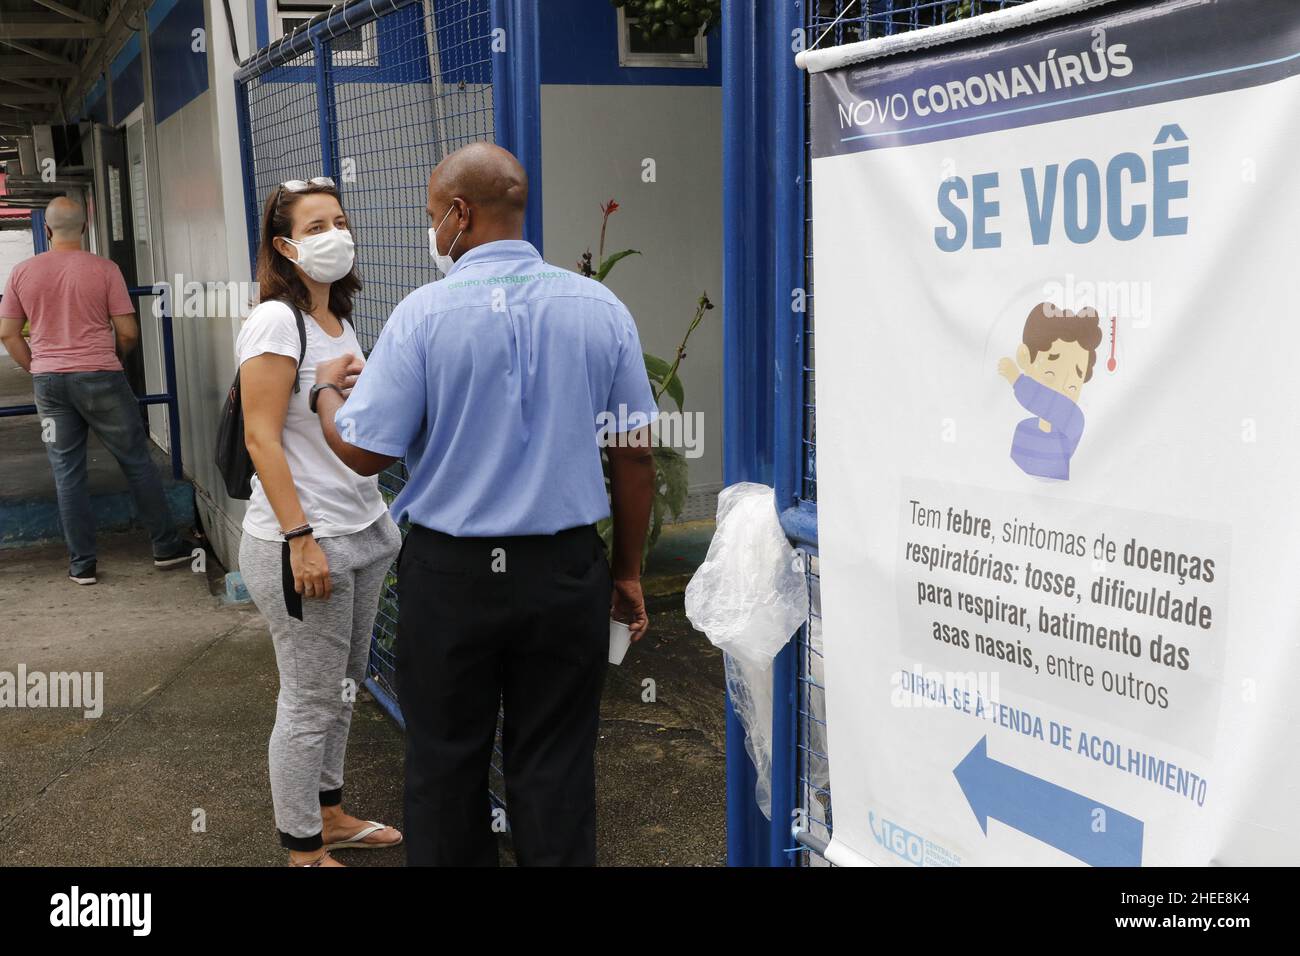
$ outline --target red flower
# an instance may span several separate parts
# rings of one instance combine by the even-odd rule
[[[602,213],[607,217],[620,208],[618,203],[613,198],[606,204],[601,204]]]

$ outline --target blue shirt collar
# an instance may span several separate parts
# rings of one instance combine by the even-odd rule
[[[525,260],[541,260],[541,256],[537,249],[529,242],[524,240],[497,240],[480,245],[464,253],[455,263],[448,277],[470,266],[480,263]]]

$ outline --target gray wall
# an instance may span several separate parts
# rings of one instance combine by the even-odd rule
[[[688,410],[704,413],[704,455],[690,462],[691,512],[682,517],[711,516],[722,477],[722,256],[721,90],[716,86],[542,86],[543,215],[546,259],[572,269],[584,251],[597,252],[602,203],[615,198],[621,207],[610,220],[605,253],[632,247],[642,252],[617,264],[608,283],[636,318],[645,350],[671,361],[694,312],[699,293],[707,291],[715,306],[692,338],[681,372]],[[656,160],[656,182],[642,182],[643,160]],[[665,397],[663,407],[675,407]]]

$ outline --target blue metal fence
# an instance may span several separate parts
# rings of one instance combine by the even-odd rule
[[[354,303],[353,322],[364,349],[371,349],[392,309],[410,290],[437,277],[427,250],[426,184],[429,173],[445,155],[474,141],[494,141],[515,151],[532,177],[538,164],[539,138],[528,130],[536,118],[534,3],[508,0],[358,0],[323,13],[252,56],[235,75],[251,256],[255,256],[263,201],[281,181],[327,175],[337,182],[357,243],[357,266],[364,286]],[[368,688],[395,719],[402,722],[392,675],[398,600],[395,574],[389,571],[372,639]],[[381,476],[381,489],[390,503],[408,478],[400,461]],[[528,237],[540,245],[540,188],[529,210]],[[492,792],[502,794],[498,745],[492,776]]]
[[[825,722],[818,567],[815,384],[815,284],[809,197],[813,186],[808,151],[807,77],[794,67],[793,51],[803,48],[823,48],[940,24],[1023,3],[1030,0],[777,0],[771,4],[745,0],[724,0],[724,191],[726,316],[725,374],[726,483],[757,481],[774,485],[784,530],[809,557],[810,621],[773,664],[772,818],[762,819],[752,798],[754,779],[743,745],[743,730],[728,707],[728,849],[732,865],[824,865],[818,851],[830,837],[832,823]]]

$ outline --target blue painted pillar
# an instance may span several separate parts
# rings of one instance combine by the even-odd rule
[[[781,511],[794,504],[800,473],[802,382],[802,314],[792,312],[793,291],[803,284],[803,223],[804,75],[794,66],[794,39],[803,22],[803,3],[792,0],[723,0],[724,343],[724,482],[755,481],[774,485]],[[796,790],[797,649],[791,644],[774,661],[772,821],[765,820],[754,801],[754,771],[744,748],[743,730],[727,703],[728,855],[730,865],[790,865],[793,860],[790,830]]]
[[[540,31],[546,28],[538,13],[538,0],[491,0],[492,30],[490,50],[492,69],[495,137],[497,144],[513,153],[523,165],[529,180],[529,194],[525,217],[525,238],[543,253],[541,122],[540,87]]]
[[[319,34],[314,34],[312,38],[315,65],[316,99],[322,159],[323,175],[340,182],[338,134],[333,79],[332,46]],[[340,193],[345,192],[340,184]]]
[[[235,85],[236,110],[244,193],[245,222],[251,274],[256,279],[262,196],[257,196],[249,106],[249,91],[247,82],[237,81]]]

